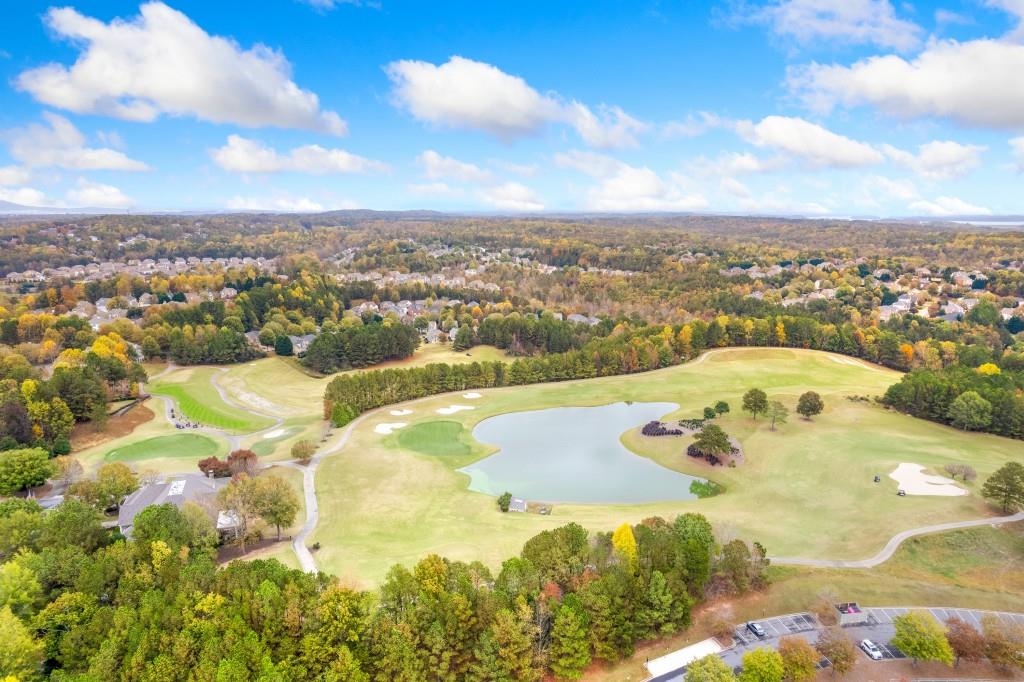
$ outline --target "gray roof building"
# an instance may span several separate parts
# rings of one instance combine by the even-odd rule
[[[169,503],[181,509],[186,502],[193,502],[208,509],[216,499],[216,492],[228,483],[229,479],[208,478],[201,474],[186,474],[174,474],[162,481],[144,485],[125,499],[120,508],[118,516],[118,527],[123,535],[130,537],[135,517],[149,506]],[[229,515],[219,512],[217,522],[218,530],[226,530],[235,526]]]

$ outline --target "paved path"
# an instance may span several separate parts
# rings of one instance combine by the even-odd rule
[[[1024,511],[1013,515],[947,523],[911,529],[899,533],[892,537],[881,551],[872,557],[861,560],[833,560],[781,557],[771,557],[772,563],[777,564],[835,568],[872,568],[884,562],[890,558],[901,543],[910,538],[916,536],[952,530],[983,526],[991,526],[1019,521],[1024,521]]]

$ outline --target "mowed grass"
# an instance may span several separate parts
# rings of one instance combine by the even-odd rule
[[[321,400],[326,386],[332,377],[314,377],[305,372],[294,358],[280,358],[275,356],[233,366],[218,377],[219,383],[236,402],[263,412],[269,412],[278,416],[320,415],[322,411]],[[454,352],[449,345],[435,343],[419,347],[410,358],[382,363],[366,369],[351,371],[365,371],[388,368],[419,367],[434,363],[446,363],[455,364],[508,359],[503,350],[488,346],[479,346],[466,351]]]
[[[169,397],[175,401],[177,408],[187,419],[209,426],[233,432],[244,433],[258,430],[273,424],[271,419],[237,408],[225,402],[211,383],[217,370],[210,367],[201,367],[176,371],[162,377],[156,382],[147,386],[147,390],[153,394]]]
[[[154,437],[112,449],[103,457],[107,461],[134,462],[151,459],[162,458],[176,459],[183,458],[203,458],[216,454],[220,448],[217,443],[210,438],[200,434],[188,433],[181,433],[172,435]]]
[[[403,448],[426,455],[439,456],[462,457],[472,452],[472,447],[465,441],[468,434],[461,423],[447,420],[420,423],[398,431],[397,435],[398,445]]]
[[[1021,443],[993,436],[967,433],[891,412],[873,404],[847,400],[852,395],[879,395],[900,376],[895,372],[825,353],[784,349],[732,349],[716,351],[686,365],[638,375],[480,391],[484,398],[467,403],[457,392],[381,409],[358,422],[344,451],[323,461],[316,480],[322,518],[312,540],[323,544],[317,558],[321,569],[369,583],[379,581],[392,563],[411,564],[431,552],[466,561],[481,560],[493,568],[519,552],[524,541],[542,530],[575,520],[593,531],[609,531],[624,521],[635,523],[655,514],[668,518],[691,510],[705,514],[722,534],[762,541],[771,555],[832,559],[858,559],[873,555],[899,530],[991,514],[973,486],[968,497],[898,497],[889,473],[901,462],[919,463],[938,473],[946,462],[968,462],[978,470],[981,480],[1009,459],[1020,459]],[[688,438],[645,438],[635,428],[622,436],[625,445],[671,469],[708,478],[727,486],[724,494],[704,500],[636,505],[556,505],[551,516],[498,513],[494,498],[466,490],[468,478],[455,470],[467,457],[442,458],[402,444],[402,436],[374,434],[374,425],[399,420],[409,422],[406,433],[427,422],[458,422],[468,433],[479,420],[501,413],[569,405],[599,405],[623,400],[676,402],[681,407],[671,418],[699,416],[703,407],[725,399],[734,409],[720,424],[743,444],[747,463],[735,469],[713,468],[684,456]],[[798,395],[816,389],[826,400],[825,413],[808,422],[795,416],[773,433],[764,422],[740,413],[742,393],[755,386],[794,409]],[[435,450],[456,447],[457,437],[438,442],[446,433],[433,426],[428,446]],[[442,417],[435,410],[455,404],[470,404],[475,409]],[[468,438],[474,460],[493,450]],[[388,411],[405,408],[413,413],[396,419]],[[558,457],[558,442],[551,442],[551,457]]]

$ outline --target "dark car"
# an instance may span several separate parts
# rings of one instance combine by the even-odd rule
[[[760,638],[766,637],[766,631],[759,623],[751,621],[746,623],[746,628],[755,635]]]

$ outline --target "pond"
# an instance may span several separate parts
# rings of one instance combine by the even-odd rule
[[[565,407],[503,414],[483,420],[472,430],[475,440],[500,447],[500,451],[459,470],[471,476],[470,490],[495,495],[508,491],[515,496],[535,501],[589,503],[639,503],[695,499],[689,490],[691,482],[700,479],[676,472],[632,452],[619,441],[623,433],[676,410],[678,406],[672,403],[619,403],[595,407]],[[680,458],[684,457],[684,441],[680,439]]]

